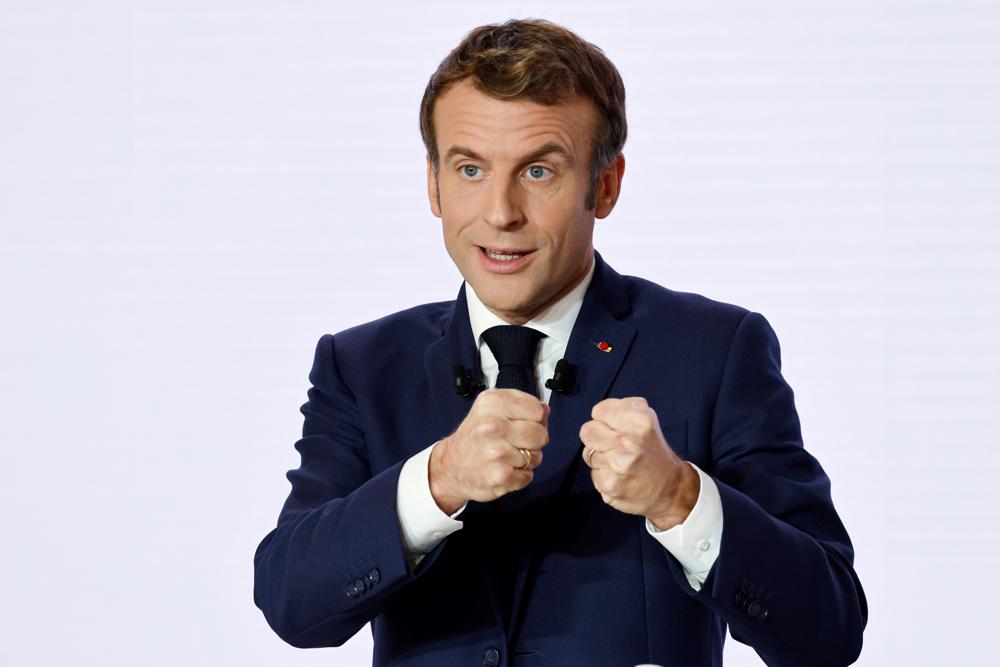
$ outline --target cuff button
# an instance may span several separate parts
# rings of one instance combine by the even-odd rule
[[[746,610],[749,615],[758,620],[764,620],[768,614],[768,610],[766,606],[758,600],[752,600]]]
[[[359,597],[366,592],[366,584],[359,578],[355,578],[348,583],[346,589],[346,593],[350,598],[355,599]]]
[[[738,589],[735,594],[733,601],[735,606],[740,609],[745,609],[747,604],[747,595],[743,589]]]

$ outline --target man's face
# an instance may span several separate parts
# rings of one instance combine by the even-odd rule
[[[592,211],[584,208],[589,186],[589,165],[597,111],[591,102],[580,97],[555,105],[542,105],[527,100],[501,101],[478,91],[468,79],[452,86],[436,100],[433,114],[441,165],[436,178],[428,162],[428,193],[433,214],[442,218],[446,249],[461,273],[487,307],[504,320],[516,324],[523,323],[568,292],[585,277],[593,255],[593,230],[595,217],[604,218],[615,204],[625,161],[620,157],[606,170],[598,184],[596,204]]]

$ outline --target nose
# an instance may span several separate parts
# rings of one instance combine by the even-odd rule
[[[483,215],[483,219],[486,223],[499,229],[509,229],[519,226],[523,221],[523,216],[515,186],[509,179],[494,178],[487,191]]]

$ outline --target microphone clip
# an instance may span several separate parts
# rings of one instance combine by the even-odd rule
[[[576,386],[576,367],[564,359],[560,359],[557,363],[555,368],[553,377],[545,382],[545,386],[555,392],[568,394],[573,392]]]
[[[460,364],[453,365],[454,388],[457,395],[464,397],[468,397],[478,390],[482,385],[481,381],[468,375],[464,367]]]

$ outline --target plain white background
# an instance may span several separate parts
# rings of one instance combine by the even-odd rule
[[[832,477],[834,501],[856,545],[856,565],[871,604],[861,665],[986,664],[996,619],[998,526],[997,457],[1000,176],[1000,6],[991,1],[703,2],[318,3],[233,0],[152,2],[4,0],[0,3],[0,464],[0,661],[5,665],[370,665],[371,637],[366,627],[344,648],[304,651],[285,646],[252,603],[252,555],[287,495],[315,343],[320,336],[417,303],[453,298],[461,282],[427,206],[417,107],[427,79],[440,60],[474,25],[534,15],[563,23],[605,50],[626,79],[630,124],[623,194],[614,214],[599,223],[595,243],[616,270],[763,312],[779,335],[785,376],[795,391],[805,442]],[[727,665],[760,665],[752,649],[728,640]]]

